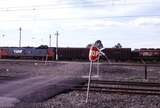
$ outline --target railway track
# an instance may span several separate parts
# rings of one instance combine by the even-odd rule
[[[160,95],[160,83],[143,82],[135,82],[119,81],[114,81],[98,80],[92,80],[91,83],[90,87],[90,91],[96,92],[111,93],[117,93],[128,94],[132,94],[149,95]],[[87,89],[87,85],[80,85],[82,86],[77,86],[77,87],[73,89],[75,90],[82,91],[86,91]]]

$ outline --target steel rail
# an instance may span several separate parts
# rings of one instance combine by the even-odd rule
[[[152,67],[160,67],[160,64],[143,64],[129,63],[108,63],[110,64],[106,63],[99,63],[106,66],[140,66],[145,67],[143,66]],[[21,59],[23,60],[9,59],[0,59],[0,62],[38,62],[42,63],[45,61],[37,60],[27,60],[23,59],[25,60]],[[85,64],[89,64],[89,62],[79,62],[67,61],[69,62],[64,61],[67,63],[74,63]],[[56,61],[46,61],[50,63],[51,62],[58,62]],[[61,63],[61,62],[65,62],[63,61],[57,61]]]
[[[160,67],[160,64],[142,64],[128,63],[109,63],[104,65],[113,66],[143,66],[156,67]]]
[[[136,82],[120,81],[114,81],[98,80],[92,80],[91,82],[90,91],[98,92],[111,93],[122,93],[133,94],[137,94],[154,95],[160,95],[160,83],[143,82]],[[73,90],[77,90],[82,91],[86,90],[87,86],[85,85],[80,85],[73,88]]]
[[[144,91],[148,92],[146,91],[151,92],[159,92],[160,94],[160,89],[157,89],[153,88],[155,89],[147,88],[135,88],[121,87],[113,87],[99,86],[90,86],[90,88],[95,89],[110,89],[121,90],[125,90],[138,91]],[[87,86],[78,86],[75,88],[87,88]]]
[[[91,80],[91,83],[96,84],[102,84],[115,85],[122,85],[135,86],[149,86],[156,87],[160,87],[160,83],[150,82],[138,82],[132,81],[134,82],[128,81],[115,81],[101,80]]]
[[[122,90],[108,89],[95,89],[91,88],[90,91],[93,92],[107,93],[118,93],[129,94],[133,94],[146,95],[160,95],[160,92],[148,92],[144,91],[146,92],[142,91],[136,91]],[[86,91],[86,88],[73,88],[73,90],[84,91]]]

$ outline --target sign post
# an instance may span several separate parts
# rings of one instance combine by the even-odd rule
[[[86,104],[88,102],[89,94],[90,84],[91,78],[92,68],[93,62],[91,60],[90,65],[89,75],[88,82],[87,91]]]
[[[87,93],[86,102],[87,103],[88,103],[89,93],[90,86],[91,78],[92,68],[93,62],[97,61],[99,58],[100,54],[100,50],[96,47],[92,46],[90,49],[89,53],[90,67],[88,81]]]
[[[97,68],[97,76],[99,76],[100,72],[99,73],[100,68],[99,70],[100,67],[99,64],[100,66],[100,61],[98,57]]]

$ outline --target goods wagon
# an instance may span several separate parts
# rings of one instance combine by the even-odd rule
[[[58,52],[59,60],[88,60],[89,48],[58,48]]]
[[[47,55],[49,60],[54,60],[55,58],[56,51],[55,53],[55,48],[51,47],[47,49]]]
[[[0,58],[6,58],[8,54],[8,50],[5,48],[0,48]]]
[[[105,51],[106,56],[107,55],[110,60],[117,61],[125,61],[130,60],[131,56],[131,48],[106,48]]]
[[[160,49],[151,49],[141,48],[139,52],[140,56],[143,60],[154,61],[160,61]]]

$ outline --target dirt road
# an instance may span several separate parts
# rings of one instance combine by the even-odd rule
[[[85,69],[83,65],[76,64],[58,63],[51,63],[46,65],[42,63],[24,63],[16,62],[18,63],[12,62],[7,62],[5,63],[0,63],[0,108],[6,106],[13,106],[17,103],[26,102],[39,102],[44,101],[60,93],[68,90],[72,87],[80,83],[82,83],[85,81],[80,78],[82,72],[88,71],[89,70]]]
[[[58,94],[63,92],[67,92],[71,88],[77,85],[81,84],[85,82],[86,81],[80,78],[66,77],[42,76],[39,76],[37,77],[33,77],[21,80],[13,81],[9,83],[8,82],[6,83],[0,84],[0,106],[11,106],[17,103],[22,102],[39,102],[44,101]]]

